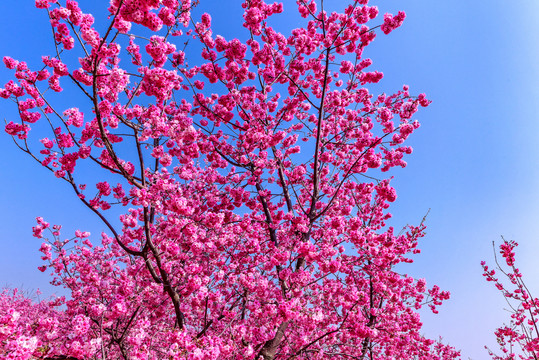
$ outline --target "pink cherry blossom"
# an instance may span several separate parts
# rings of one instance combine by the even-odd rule
[[[67,289],[69,296],[39,302],[7,289],[0,296],[0,356],[15,359],[346,359],[456,359],[460,354],[449,345],[423,337],[418,309],[427,306],[435,313],[450,293],[395,271],[395,265],[412,262],[425,228],[423,223],[397,231],[388,225],[390,204],[398,200],[389,179],[375,179],[376,174],[404,166],[412,148],[405,144],[420,125],[414,118],[419,108],[430,105],[424,93],[414,97],[407,86],[392,94],[371,94],[370,85],[384,81],[375,61],[363,57],[363,51],[376,37],[378,26],[386,34],[403,24],[404,12],[378,20],[378,8],[364,0],[347,3],[339,11],[329,12],[316,0],[297,0],[296,4],[243,1],[237,39],[215,34],[212,24],[221,14],[190,10],[210,3],[187,0],[111,0],[108,17],[97,21],[74,1],[36,1],[36,7],[48,10],[57,52],[41,58],[43,66],[31,70],[26,62],[4,57],[4,65],[14,76],[0,91],[0,97],[15,101],[21,119],[8,121],[5,130],[21,148],[58,177],[66,181],[89,212],[99,218],[107,230],[98,237],[79,229],[67,240],[58,225],[52,227],[39,217],[32,233],[41,241],[42,271],[51,273],[52,284]],[[285,11],[298,18],[291,31],[282,32],[277,15]],[[80,92],[81,103],[62,105],[62,91]],[[512,248],[505,246],[504,255],[511,260]]]

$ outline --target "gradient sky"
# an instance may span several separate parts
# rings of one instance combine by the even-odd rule
[[[404,10],[408,13],[404,25],[389,36],[380,36],[364,53],[375,61],[372,67],[385,73],[380,89],[389,93],[397,90],[404,84],[409,84],[413,93],[426,92],[434,104],[415,115],[423,125],[410,139],[415,153],[407,158],[408,168],[392,171],[399,198],[391,208],[395,226],[418,223],[429,208],[427,236],[419,243],[423,253],[415,257],[415,263],[398,270],[420,277],[451,292],[452,298],[441,307],[438,315],[423,313],[425,335],[435,338],[439,336],[462,351],[463,359],[488,359],[484,344],[497,349],[493,331],[508,319],[503,298],[481,275],[480,260],[493,262],[492,241],[500,242],[500,235],[518,241],[517,259],[532,291],[539,292],[536,260],[539,254],[539,150],[537,138],[539,133],[538,111],[539,89],[539,4],[534,1],[490,1],[371,0],[382,12]],[[0,166],[2,173],[0,180],[0,247],[0,284],[30,290],[39,288],[47,295],[56,290],[48,284],[49,278],[35,269],[41,264],[38,251],[39,242],[30,235],[37,215],[64,226],[66,236],[78,228],[91,231],[96,235],[105,228],[74,197],[69,188],[16,149],[7,135],[2,133],[0,137]],[[0,1],[0,56],[9,55],[36,65],[41,54],[51,54],[51,41],[46,15],[33,7],[33,0]],[[223,23],[228,11],[238,11],[240,1],[205,0],[213,5],[215,25],[233,31],[234,26]],[[0,104],[1,117],[15,121],[15,107],[3,100]],[[103,1],[81,0],[83,10],[97,13],[96,3],[107,4]],[[0,85],[8,81],[12,73],[0,68]],[[294,2],[284,0],[285,9]]]

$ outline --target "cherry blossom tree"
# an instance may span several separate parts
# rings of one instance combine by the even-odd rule
[[[405,141],[420,125],[413,117],[418,108],[430,105],[424,94],[412,95],[407,86],[392,94],[371,94],[369,87],[384,78],[364,52],[380,33],[389,34],[403,23],[405,12],[378,17],[378,9],[364,0],[341,4],[341,11],[326,10],[324,1],[302,0],[268,4],[261,0],[230,2],[244,10],[238,38],[227,39],[212,32],[212,17],[204,11],[207,4],[189,0],[110,0],[108,25],[99,29],[74,0],[36,0],[36,6],[48,14],[55,39],[53,53],[42,57],[42,67],[31,70],[26,62],[4,57],[4,65],[16,74],[0,91],[0,96],[15,102],[21,119],[9,119],[4,128],[18,147],[63,181],[108,230],[98,239],[81,230],[68,239],[61,238],[60,228],[38,217],[33,236],[42,239],[43,266],[40,271],[51,271],[54,284],[69,289],[70,297],[37,302],[8,291],[1,294],[0,353],[5,358],[80,359],[454,359],[460,354],[448,345],[422,337],[418,309],[427,304],[433,312],[450,294],[421,280],[395,272],[395,265],[411,262],[425,229],[423,222],[397,232],[387,223],[391,216],[387,209],[397,196],[388,179],[375,179],[394,167],[406,167],[404,157],[413,151]],[[283,11],[296,12],[298,27],[283,34],[277,20]],[[62,97],[64,87],[79,98]]]
[[[533,296],[530,290],[523,280],[522,274],[516,266],[515,249],[518,245],[518,242],[504,240],[499,246],[499,252],[502,256],[503,262],[499,262],[495,252],[495,264],[501,276],[497,275],[495,269],[490,269],[484,260],[481,264],[486,280],[494,283],[496,287],[502,294],[507,302],[511,320],[508,325],[504,325],[494,332],[502,353],[498,356],[493,350],[486,348],[494,360],[535,359],[539,358],[539,331],[538,327],[539,313],[539,298]]]

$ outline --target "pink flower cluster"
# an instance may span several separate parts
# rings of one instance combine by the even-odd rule
[[[121,32],[126,33],[131,29],[131,23],[139,24],[153,31],[159,31],[163,25],[168,26],[173,26],[177,23],[187,25],[189,18],[192,5],[191,0],[165,0],[161,1],[157,0],[112,0],[110,3],[109,12],[116,17],[114,24],[115,28]],[[158,10],[158,13],[153,12],[152,10]]]
[[[401,26],[406,16],[406,15],[403,11],[399,11],[397,15],[393,16],[392,14],[386,13],[384,16],[384,22],[381,27],[381,29],[386,35],[388,34],[397,28]]]

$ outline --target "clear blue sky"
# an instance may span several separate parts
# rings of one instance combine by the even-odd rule
[[[452,292],[452,299],[441,306],[439,315],[424,314],[425,334],[431,337],[443,336],[444,340],[462,350],[463,359],[488,359],[484,344],[496,348],[493,330],[508,319],[503,299],[481,275],[480,260],[492,261],[491,241],[500,241],[500,234],[521,244],[518,250],[519,262],[531,288],[539,292],[536,260],[539,255],[539,150],[537,138],[539,131],[537,104],[539,99],[539,23],[536,18],[539,6],[535,1],[472,1],[386,0],[371,3],[379,6],[382,12],[404,10],[408,13],[404,25],[389,36],[380,36],[366,54],[374,59],[373,67],[386,73],[381,88],[388,92],[398,90],[402,84],[409,84],[413,92],[426,92],[434,104],[416,114],[423,127],[410,139],[415,152],[408,160],[408,168],[392,172],[399,197],[392,207],[395,226],[419,222],[429,208],[427,237],[419,244],[422,251],[415,263],[401,270]],[[2,173],[0,180],[0,247],[0,284],[29,289],[41,288],[47,295],[53,291],[47,275],[39,273],[39,242],[30,236],[35,216],[44,216],[49,222],[63,224],[67,234],[77,228],[98,233],[105,228],[72,195],[68,188],[14,147],[9,137],[3,132],[0,136],[0,166]],[[33,8],[34,0],[0,1],[0,56],[7,55],[36,64],[40,55],[52,53],[50,34],[45,13]],[[217,26],[225,26],[218,14],[226,16],[231,7],[238,9],[240,1],[211,1]],[[8,120],[16,118],[15,108],[4,100],[0,105],[1,116]],[[80,6],[93,12],[98,2],[83,0]],[[0,69],[0,84],[4,84],[12,73]],[[294,2],[285,0],[285,10]]]

